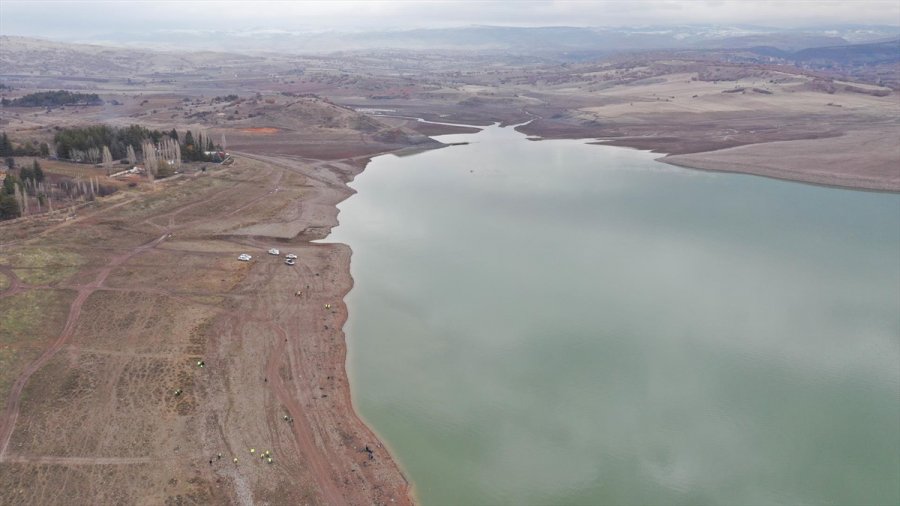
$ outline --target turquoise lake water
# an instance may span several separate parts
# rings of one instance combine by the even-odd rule
[[[671,504],[699,505],[900,504],[900,195],[834,189],[747,176],[683,170],[653,161],[655,154],[576,141],[530,141],[510,128],[491,127],[477,134],[440,137],[444,141],[471,143],[406,157],[378,156],[351,186],[360,192],[340,205],[340,223],[329,240],[350,244],[355,285],[348,297],[349,370],[355,406],[391,449],[424,505]]]

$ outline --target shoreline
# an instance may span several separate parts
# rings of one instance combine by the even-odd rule
[[[254,241],[266,237],[291,243],[298,240],[309,245],[312,252],[319,248],[337,251],[337,255],[330,257],[329,262],[336,277],[323,294],[323,300],[335,300],[329,325],[339,332],[339,349],[327,364],[319,363],[324,370],[337,369],[344,382],[339,389],[340,396],[347,409],[335,408],[331,424],[310,425],[311,432],[328,432],[343,420],[355,428],[363,445],[380,452],[379,463],[382,472],[369,474],[364,480],[376,490],[386,486],[402,491],[400,503],[391,498],[392,504],[418,504],[414,487],[392,449],[376,430],[360,413],[355,403],[350,381],[351,374],[349,364],[352,351],[345,328],[349,317],[347,298],[355,283],[351,273],[352,249],[349,244],[328,241],[334,227],[339,226],[339,205],[358,191],[349,184],[364,171],[375,156],[390,154],[402,156],[404,149],[374,153],[361,157],[330,161],[294,160],[279,156],[257,155],[245,152],[241,155],[287,171],[295,171],[319,183],[314,185],[318,191],[316,197],[305,202],[308,210],[311,204],[327,207],[324,214],[317,213],[313,216],[303,213],[296,218],[308,222],[302,232],[290,238],[271,231],[263,236],[253,234]],[[656,161],[693,169],[747,174],[806,184],[818,184],[865,191],[890,191],[856,186],[828,185],[818,181],[808,181],[795,177],[784,177],[745,170],[725,170],[686,166],[661,157]],[[314,332],[314,339],[324,346],[328,340],[327,333]],[[332,454],[329,460],[332,464],[345,464],[349,461]],[[308,234],[309,228],[317,228],[322,233],[315,237]],[[367,500],[371,502],[374,498],[357,496],[353,503]],[[301,253],[298,262],[309,261],[308,256]]]
[[[352,286],[349,245],[321,242],[337,224],[337,205],[355,192],[347,184],[380,152],[336,161],[247,154],[237,156],[233,165],[159,185],[152,191],[99,200],[70,221],[55,225],[49,220],[4,225],[4,272],[20,267],[9,259],[62,246],[82,261],[50,286],[13,282],[0,291],[4,304],[27,299],[35,289],[80,294],[74,302],[65,297],[43,309],[59,315],[52,326],[37,332],[47,342],[6,373],[21,386],[10,392],[1,420],[5,451],[0,457],[0,502],[42,502],[62,505],[62,498],[93,496],[97,502],[162,503],[190,499],[201,504],[255,504],[414,505],[413,487],[380,438],[354,409],[348,376],[345,297]],[[74,394],[64,387],[87,375],[102,388]],[[110,472],[77,479],[85,467],[112,466]],[[59,490],[59,503],[43,497],[49,486]],[[121,403],[94,402],[93,395],[129,400]],[[251,458],[271,449],[274,464]],[[296,266],[284,266],[285,253],[297,254]],[[252,253],[252,261],[238,262],[239,253]],[[269,248],[281,249],[281,256],[267,255]],[[47,474],[38,484],[33,481],[36,472]],[[132,372],[152,366],[153,374]],[[18,230],[29,238],[16,241]],[[90,324],[105,321],[100,331]]]
[[[754,171],[750,169],[740,170],[731,170],[724,168],[709,168],[684,164],[667,159],[670,155],[666,155],[653,160],[678,167],[709,172],[719,172],[769,178],[792,183],[807,184],[831,188],[883,193],[898,193],[900,189],[871,188],[863,185],[854,185],[831,183],[825,178],[818,180],[814,178],[805,178],[800,175],[793,177],[767,173],[763,170]],[[371,423],[362,416],[355,403],[349,381],[352,375],[350,368],[350,359],[352,351],[346,331],[344,331],[344,344],[346,353],[344,370],[348,380],[347,396],[351,406],[353,416],[366,427],[390,456],[393,464],[404,478],[407,484],[407,496],[412,504],[419,504],[413,484],[409,481],[407,474],[399,460],[394,457],[395,453],[389,444],[378,432]],[[350,282],[350,288],[341,296],[342,331],[349,319],[349,310],[347,304],[347,296],[356,282],[350,273],[350,266],[348,262],[347,271]],[[357,190],[350,185],[355,179],[368,166],[368,162],[344,184],[355,194]],[[349,244],[341,243],[328,243],[345,245],[350,252],[351,263],[353,251]],[[623,144],[612,144],[617,147],[637,149]],[[603,139],[599,139],[598,145],[609,145]],[[386,152],[373,155],[371,157],[394,153]],[[555,140],[542,138],[537,139],[525,138],[529,140]],[[336,208],[347,199],[335,203]],[[419,118],[407,118],[422,121],[426,121]],[[330,231],[323,241],[332,235]],[[335,226],[340,225],[337,219]],[[587,141],[592,138],[582,138]],[[508,125],[515,127],[520,125]]]
[[[237,153],[234,165],[155,185],[152,190],[127,193],[86,207],[76,219],[56,225],[34,219],[27,240],[5,242],[9,255],[62,247],[86,261],[53,286],[12,284],[0,294],[11,301],[33,289],[79,290],[84,299],[58,307],[58,312],[69,315],[68,331],[48,329],[41,335],[61,337],[47,355],[57,362],[21,376],[22,404],[10,403],[9,451],[0,456],[0,503],[6,492],[30,487],[33,473],[55,462],[47,487],[62,483],[61,498],[90,493],[69,490],[84,484],[129,503],[131,497],[161,504],[173,497],[195,496],[217,504],[290,503],[417,505],[416,490],[389,446],[357,410],[350,384],[347,297],[355,283],[350,270],[353,251],[347,243],[326,242],[339,222],[340,204],[358,191],[350,185],[376,156],[403,152],[395,148],[337,159],[306,158],[297,155]],[[127,378],[136,390],[120,393],[133,404],[125,411],[89,397],[77,398],[53,389],[87,373],[112,396]],[[140,481],[133,474],[101,475],[79,482],[79,466],[142,466]],[[248,458],[249,449],[273,449],[277,460],[274,468]],[[161,374],[134,376],[122,373],[144,363],[160,364]],[[297,254],[297,266],[286,268],[281,257],[265,254],[270,247]],[[121,302],[139,308],[143,316],[135,321],[122,319]],[[113,431],[117,439],[90,443],[99,428]],[[67,442],[83,440],[90,442],[61,452]],[[252,262],[237,262],[238,253],[253,253]],[[65,413],[57,408],[61,398],[73,404]],[[134,415],[143,419],[142,433],[131,424]],[[110,322],[99,330],[90,330],[91,321]],[[10,240],[21,225],[9,223]],[[178,399],[161,393],[179,388]],[[160,391],[153,399],[144,394],[149,388]],[[148,446],[143,438],[147,433],[157,435]],[[222,463],[207,457],[222,454]]]
[[[784,182],[816,186],[826,188],[865,192],[895,194],[900,193],[900,186],[891,185],[890,187],[844,184],[837,182],[829,182],[828,178],[824,176],[821,178],[797,176],[791,177],[787,175],[770,172],[763,168],[750,168],[742,170],[728,168],[725,163],[718,167],[704,167],[699,164],[690,164],[667,159],[670,155],[654,159],[654,161],[686,169],[704,172],[731,174],[736,174],[771,179]]]
[[[312,250],[333,250],[340,253],[328,259],[335,276],[331,283],[326,284],[321,299],[334,301],[326,330],[334,329],[340,337],[340,349],[323,369],[338,369],[342,376],[340,396],[348,410],[337,409],[333,418],[335,422],[342,419],[354,426],[363,445],[374,447],[380,469],[378,478],[371,476],[367,479],[377,488],[402,486],[402,499],[391,497],[390,505],[417,504],[414,488],[389,446],[368,422],[360,414],[356,407],[350,382],[349,357],[351,353],[345,326],[349,318],[346,296],[352,289],[355,282],[351,274],[350,267],[353,251],[349,244],[328,241],[333,228],[339,225],[339,205],[357,192],[349,183],[366,169],[372,158],[384,155],[402,153],[402,149],[375,153],[361,157],[330,161],[318,161],[311,165],[276,156],[242,153],[241,156],[261,161],[288,171],[298,171],[310,178],[320,182],[316,205],[327,206],[327,212],[319,216],[319,220],[307,218],[307,231],[312,225],[324,229],[320,237],[303,238],[305,231],[290,239],[280,239],[287,242],[305,241]],[[315,337],[323,346],[328,340],[328,333],[314,332]],[[298,252],[298,263],[310,262],[310,257],[302,252]],[[313,430],[327,431],[330,427],[312,427]],[[318,307],[314,305],[309,309],[313,310]],[[377,498],[369,497],[370,502]]]
[[[413,505],[419,504],[415,493],[415,489],[402,465],[396,457],[394,451],[386,441],[377,431],[371,423],[362,416],[354,400],[349,363],[351,351],[346,325],[349,319],[349,308],[347,302],[347,296],[355,285],[355,280],[352,275],[350,266],[352,261],[353,249],[349,244],[338,242],[325,242],[331,237],[333,228],[340,225],[338,217],[340,213],[339,205],[358,192],[350,185],[368,166],[372,158],[392,154],[403,156],[404,149],[387,151],[370,155],[365,157],[365,163],[342,184],[350,192],[334,204],[335,212],[335,223],[321,240],[317,240],[315,244],[330,244],[345,248],[347,252],[347,259],[346,266],[342,265],[339,269],[341,273],[345,274],[348,281],[346,288],[338,293],[338,317],[335,322],[336,328],[340,330],[343,344],[343,358],[341,366],[346,382],[346,388],[342,388],[342,394],[350,408],[349,412],[353,419],[367,431],[377,447],[385,451],[390,465],[395,468],[404,481],[406,504]],[[402,502],[396,502],[392,500],[392,504],[405,504]],[[439,149],[444,146],[431,149]]]
[[[792,182],[844,189],[893,193],[900,193],[900,171],[896,167],[897,160],[890,157],[898,151],[892,144],[891,131],[900,134],[900,128],[883,132],[854,130],[841,133],[836,136],[774,140],[723,147],[698,141],[695,146],[694,141],[679,134],[664,137],[620,136],[612,137],[594,127],[575,125],[556,125],[533,123],[516,130],[540,140],[567,139],[593,140],[592,144],[623,147],[648,151],[662,155],[655,161],[688,169],[715,172],[745,174]],[[864,156],[854,155],[860,144],[869,147]]]
[[[375,433],[375,435],[381,437],[378,433],[359,412],[354,405],[354,411],[356,411],[357,417],[361,419],[365,423],[369,426],[370,430]],[[349,365],[350,354],[354,352],[349,342],[347,342],[348,350],[347,354],[348,358],[348,362],[347,369],[348,378],[351,378],[352,376]],[[416,498],[415,494],[416,492],[411,486],[410,491],[410,498],[415,502]],[[354,191],[357,191],[359,189],[364,189],[364,186],[360,185],[355,185]],[[395,460],[395,464],[403,471],[401,463]],[[391,449],[387,444],[387,443],[382,440],[386,448],[390,451]],[[347,304],[347,299],[345,295],[345,304]],[[349,310],[347,318],[348,318],[345,322],[349,320]],[[803,189],[801,188],[793,191],[799,191]],[[368,209],[370,206],[367,206],[363,209]],[[430,489],[422,489],[426,492]],[[705,179],[703,178],[694,178],[697,179]],[[352,274],[350,279],[353,279]],[[835,192],[829,192],[833,194]],[[376,277],[378,274],[376,271]],[[352,257],[351,262],[352,264]]]
[[[376,429],[373,424],[362,415],[356,404],[352,388],[352,374],[349,366],[352,349],[349,343],[348,335],[344,328],[349,320],[349,308],[346,300],[347,296],[355,284],[355,280],[350,273],[351,287],[343,296],[341,300],[346,316],[341,327],[344,336],[344,345],[346,354],[344,368],[348,386],[346,390],[353,415],[359,422],[363,424],[374,437],[379,447],[385,449],[391,461],[406,482],[406,496],[411,505],[420,505],[413,482],[409,480],[407,471],[399,460],[395,457],[396,453],[389,443]],[[349,245],[345,245],[350,252],[351,263],[353,252]]]

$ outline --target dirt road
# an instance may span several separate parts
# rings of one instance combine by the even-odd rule
[[[156,246],[164,240],[168,234],[167,232],[155,240],[134,249],[127,253],[119,255],[113,258],[108,267],[102,269],[93,282],[79,289],[77,297],[71,304],[66,322],[63,331],[52,345],[36,360],[27,366],[15,382],[9,395],[0,422],[0,462],[3,462],[12,432],[19,414],[18,409],[23,388],[33,374],[47,363],[66,343],[73,334],[85,300],[101,286],[112,270],[134,256]]]

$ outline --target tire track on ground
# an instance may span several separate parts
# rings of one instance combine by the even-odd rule
[[[112,258],[107,266],[103,268],[93,282],[80,289],[75,299],[71,304],[69,313],[62,332],[54,343],[47,349],[20,374],[12,387],[5,407],[3,416],[0,420],[0,462],[4,461],[6,452],[19,412],[19,405],[23,389],[32,375],[47,363],[65,344],[73,334],[80,315],[82,306],[89,296],[95,292],[106,279],[112,270],[134,256],[155,247],[166,239],[168,232],[158,238],[135,248],[128,252]]]
[[[269,324],[279,336],[278,343],[271,353],[267,362],[266,371],[266,377],[271,379],[270,383],[273,391],[278,399],[285,407],[294,421],[291,425],[291,429],[295,437],[295,441],[301,454],[307,456],[309,464],[317,481],[326,504],[333,505],[345,504],[344,496],[338,490],[332,478],[334,473],[322,451],[315,443],[312,437],[314,433],[301,406],[297,400],[288,390],[278,370],[280,361],[284,359],[284,344],[288,338],[288,333],[284,328],[274,323]]]
[[[176,457],[168,458],[136,457],[72,457],[50,456],[8,456],[4,459],[4,463],[33,464],[76,465],[134,465],[176,460]]]

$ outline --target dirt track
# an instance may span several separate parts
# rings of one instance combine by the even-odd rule
[[[0,423],[0,504],[172,503],[187,504],[409,504],[408,483],[372,433],[353,413],[344,366],[346,353],[341,328],[347,316],[342,298],[350,288],[349,247],[308,242],[325,236],[336,223],[336,204],[353,193],[344,183],[361,170],[365,160],[319,162],[287,157],[241,157],[233,167],[174,183],[112,210],[113,204],[86,211],[65,226],[50,226],[28,239],[13,242],[9,227],[0,229],[0,271],[11,281],[0,296],[11,302],[32,293],[74,292],[74,297],[56,309],[67,314],[41,353],[15,371]],[[60,246],[88,261],[49,284],[33,285],[18,278],[29,253]],[[264,251],[273,246],[298,255],[297,266],[290,267]],[[237,252],[251,252],[253,262],[237,262]],[[258,457],[266,451],[274,458],[271,464]]]
[[[78,291],[78,295],[72,303],[69,310],[69,314],[62,332],[54,344],[43,353],[37,360],[30,364],[14,383],[12,390],[8,396],[2,419],[0,419],[0,463],[3,460],[18,416],[18,408],[24,386],[35,372],[46,364],[65,344],[68,339],[73,335],[76,324],[80,316],[83,303],[90,295],[100,287],[113,269],[135,255],[154,247],[163,241],[169,233],[166,233],[154,241],[138,247],[127,253],[114,257],[109,266],[101,270],[96,279],[88,285],[81,287]]]

